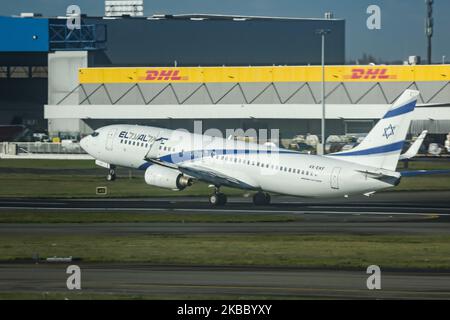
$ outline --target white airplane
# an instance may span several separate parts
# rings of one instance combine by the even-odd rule
[[[150,185],[175,190],[183,190],[197,180],[211,184],[216,189],[209,199],[211,205],[224,205],[227,201],[226,195],[220,192],[220,187],[225,186],[255,191],[253,200],[256,205],[263,205],[271,203],[269,193],[306,197],[334,197],[364,194],[369,196],[379,190],[393,187],[399,184],[402,175],[396,169],[400,155],[411,121],[411,115],[415,108],[419,92],[412,90],[406,90],[371,131],[361,144],[351,150],[322,156],[301,154],[291,150],[245,142],[189,133],[184,131],[132,125],[111,125],[96,130],[93,134],[82,139],[81,144],[84,150],[95,158],[97,164],[110,169],[109,180],[114,179],[116,165],[120,166],[145,170],[145,182]]]

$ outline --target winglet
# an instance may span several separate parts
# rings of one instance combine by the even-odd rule
[[[428,132],[427,130],[424,130],[411,146],[408,150],[408,151],[403,154],[400,156],[400,160],[407,160],[412,158],[416,156],[419,150],[422,145],[425,138]]]

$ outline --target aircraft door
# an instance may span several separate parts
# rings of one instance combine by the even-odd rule
[[[340,189],[339,184],[339,177],[341,170],[341,168],[339,167],[335,167],[332,172],[330,180],[331,188],[337,190],[339,190]]]
[[[115,133],[116,133],[117,129],[112,129],[108,132],[106,140],[106,144],[105,146],[107,151],[112,151],[113,149],[113,145]]]

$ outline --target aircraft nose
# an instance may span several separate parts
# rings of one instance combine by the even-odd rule
[[[81,139],[80,144],[80,145],[84,151],[88,152],[87,148],[88,144],[88,141],[89,137],[85,137]]]

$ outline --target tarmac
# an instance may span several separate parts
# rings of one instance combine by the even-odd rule
[[[62,214],[66,212],[139,212],[147,214],[179,213],[179,215],[197,213],[222,214],[254,214],[263,215],[286,214],[295,215],[300,220],[293,222],[221,223],[110,223],[66,224],[0,224],[0,235],[57,235],[61,234],[86,235],[112,235],[119,236],[147,234],[256,234],[346,234],[369,235],[450,235],[450,192],[393,192],[380,194],[373,198],[361,197],[349,199],[327,200],[301,199],[289,197],[274,197],[272,206],[254,207],[248,198],[231,198],[228,206],[212,209],[204,198],[114,199],[0,199],[0,211],[55,212]],[[368,275],[365,270],[332,270],[270,267],[184,266],[158,266],[146,264],[108,263],[87,264],[80,261],[83,293],[114,294],[155,298],[165,297],[210,298],[246,298],[315,299],[319,298],[344,299],[450,299],[450,271],[408,270],[382,270],[382,290],[369,290],[366,285]],[[0,265],[0,292],[55,292],[66,293],[67,264],[5,263]]]

